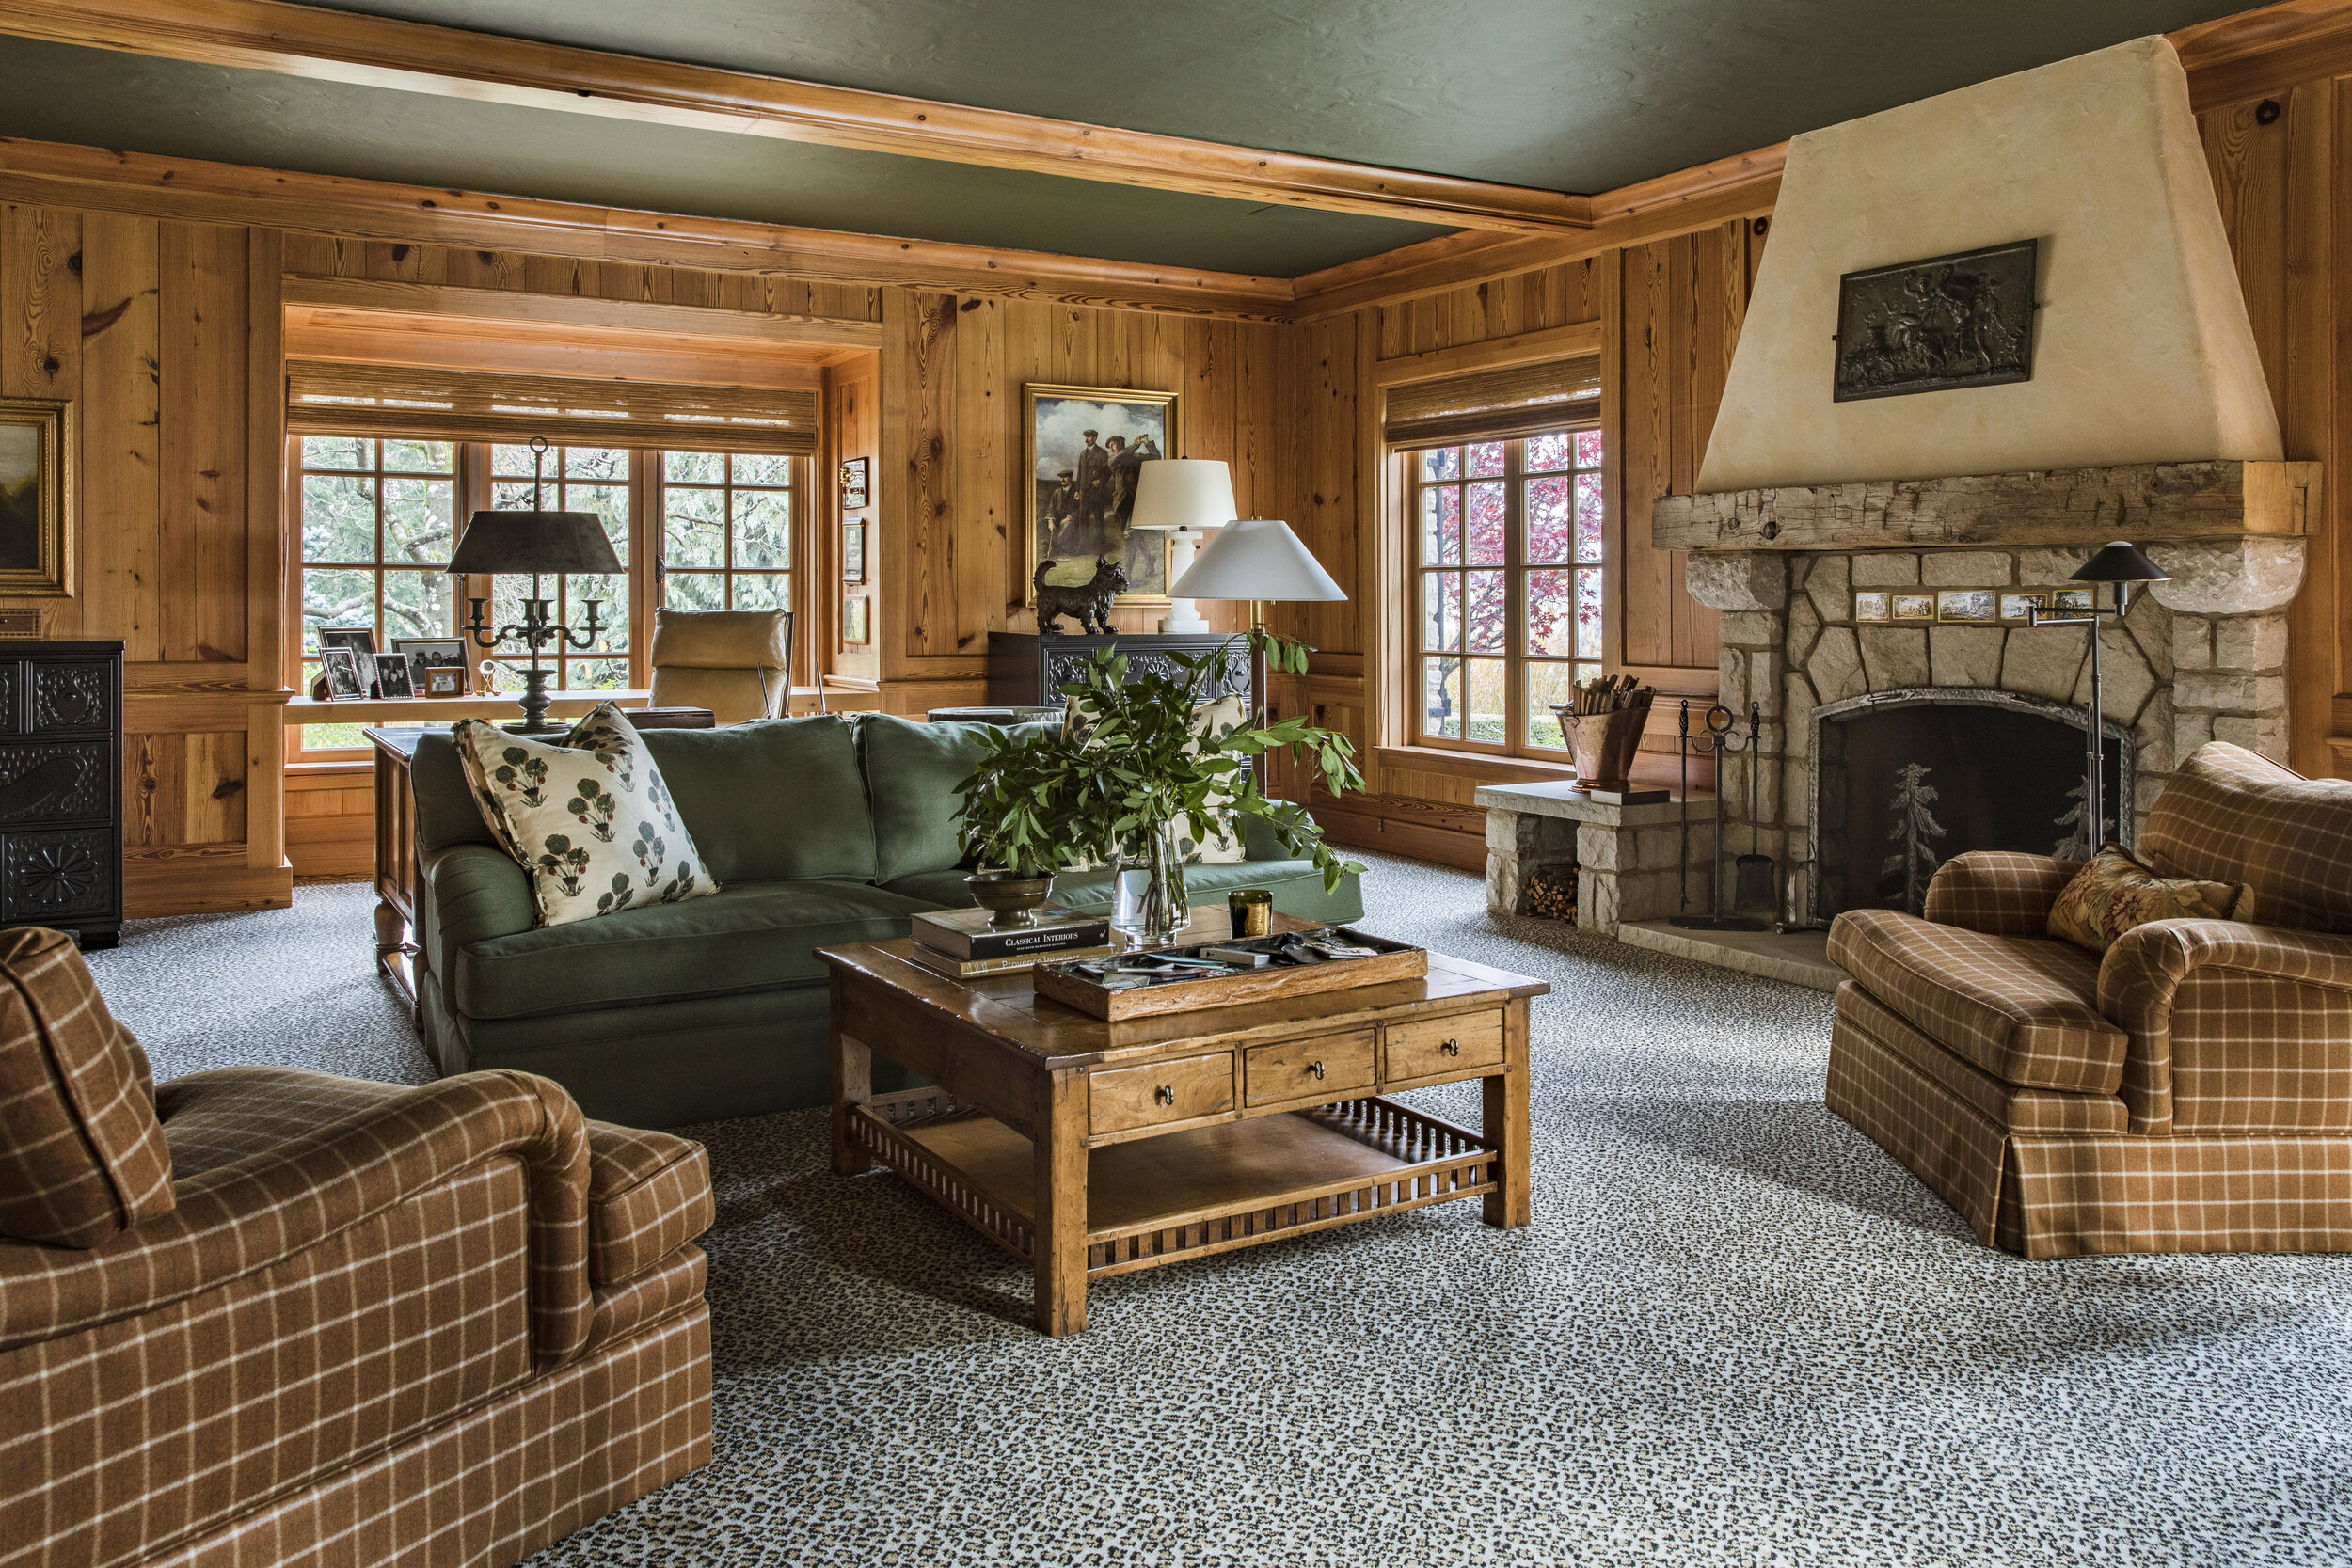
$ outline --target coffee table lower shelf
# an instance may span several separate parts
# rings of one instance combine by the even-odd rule
[[[1501,1156],[1475,1133],[1384,1098],[1375,1097],[1205,1126],[1094,1149],[1088,1156],[1087,1277],[1104,1277],[1366,1220],[1381,1214],[1502,1191]],[[850,1113],[849,1134],[856,1144],[1015,1257],[1033,1263],[1034,1157],[1031,1140],[994,1118],[929,1088],[876,1096]]]

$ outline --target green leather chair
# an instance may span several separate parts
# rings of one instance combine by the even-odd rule
[[[829,1096],[827,975],[817,948],[904,936],[914,912],[968,904],[957,839],[955,785],[972,771],[983,725],[919,722],[871,714],[761,721],[711,730],[646,730],[644,739],[721,893],[548,928],[537,927],[525,871],[492,840],[447,735],[427,735],[412,761],[421,895],[419,999],[424,1044],[444,1074],[506,1067],[541,1073],[564,1085],[591,1117],[656,1128],[824,1103]],[[1215,902],[1232,886],[1269,887],[1279,911],[1326,923],[1360,919],[1360,893],[1353,875],[1328,895],[1310,861],[1285,857],[1263,825],[1245,822],[1246,863],[1192,867],[1187,881],[1195,902]],[[1108,912],[1112,874],[1106,870],[1057,878],[1057,901],[1089,912]]]

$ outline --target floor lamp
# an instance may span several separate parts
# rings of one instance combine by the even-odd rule
[[[1169,592],[1173,596],[1249,602],[1252,632],[1264,629],[1264,605],[1269,602],[1343,602],[1348,597],[1283,521],[1271,519],[1234,520],[1218,531]],[[1262,657],[1253,645],[1251,673],[1253,710],[1263,710],[1265,686]]]
[[[2030,626],[2084,626],[2090,627],[2089,651],[2090,689],[2086,722],[2085,844],[2093,857],[2106,841],[2101,633],[2103,618],[2111,615],[2120,623],[2127,613],[2134,585],[2169,580],[2169,576],[2137,546],[2126,541],[2112,541],[2073,575],[2072,580],[2091,584],[2091,602],[2086,613],[2044,614],[2038,603],[2027,606]],[[2098,584],[2113,583],[2115,603],[2110,609],[2097,603]],[[2118,839],[2127,837],[2122,829],[2132,802],[2118,800]]]

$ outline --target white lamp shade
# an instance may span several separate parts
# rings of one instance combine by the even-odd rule
[[[1229,522],[1203,548],[1192,565],[1168,590],[1171,595],[1192,598],[1283,602],[1346,600],[1346,595],[1282,520],[1250,519]]]
[[[1137,483],[1129,527],[1147,530],[1217,529],[1235,518],[1236,511],[1229,467],[1224,461],[1179,458],[1147,461],[1138,467]]]

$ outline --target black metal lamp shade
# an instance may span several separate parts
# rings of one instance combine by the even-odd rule
[[[485,510],[475,512],[446,569],[452,575],[501,575],[621,574],[624,570],[600,518],[590,513],[570,511]]]
[[[2073,575],[2072,580],[2095,583],[2118,583],[2169,581],[2169,577],[2136,546],[2127,541],[2117,540],[2106,545]]]

